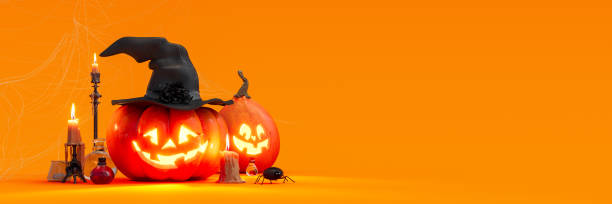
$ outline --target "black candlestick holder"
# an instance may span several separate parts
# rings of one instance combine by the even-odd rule
[[[93,110],[93,130],[94,128],[93,137],[94,140],[98,138],[98,111],[99,99],[101,98],[101,94],[98,92],[97,88],[99,87],[98,85],[100,82],[100,73],[98,72],[92,72],[91,75],[92,79],[91,81],[93,89],[93,93],[90,96],[92,100]]]
[[[85,183],[86,183],[86,181],[83,174],[83,169],[81,163],[78,159],[77,152],[79,151],[78,148],[82,148],[83,147],[77,144],[72,144],[68,145],[68,144],[64,147],[66,148],[70,147],[71,155],[72,159],[71,160],[66,168],[66,174],[64,178],[62,179],[62,183],[65,183],[68,178],[72,176],[74,184],[78,183],[77,182],[77,177],[82,179],[81,180]]]

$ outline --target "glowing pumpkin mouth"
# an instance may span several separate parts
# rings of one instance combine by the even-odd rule
[[[165,155],[157,154],[157,160],[151,158],[151,154],[147,152],[141,150],[136,141],[132,141],[134,148],[138,153],[141,159],[150,165],[160,169],[172,169],[177,168],[176,161],[182,157],[183,157],[183,161],[188,162],[195,158],[198,153],[202,154],[206,151],[208,144],[208,140],[203,144],[201,144],[196,148],[185,153],[180,153],[172,155]]]
[[[268,148],[268,139],[266,139],[260,142],[255,145],[252,143],[247,142],[240,139],[235,136],[233,136],[233,140],[235,147],[241,151],[245,151],[243,150],[246,149],[246,153],[250,155],[256,155],[262,153],[262,149],[265,148],[263,147]]]

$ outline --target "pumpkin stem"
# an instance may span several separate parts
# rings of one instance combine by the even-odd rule
[[[244,76],[241,70],[238,70],[238,74],[241,79],[242,79],[243,83],[239,90],[238,91],[234,96],[234,97],[239,98],[245,96],[247,97],[245,98],[251,98],[248,94],[247,92],[249,85],[248,79]]]

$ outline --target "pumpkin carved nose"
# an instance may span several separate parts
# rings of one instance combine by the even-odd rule
[[[169,139],[167,143],[163,145],[161,149],[163,150],[169,148],[176,148],[176,146],[172,140],[173,139]]]

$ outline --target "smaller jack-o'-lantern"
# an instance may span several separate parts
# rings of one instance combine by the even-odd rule
[[[223,116],[227,125],[230,142],[230,149],[239,153],[239,159],[240,171],[244,172],[250,160],[255,158],[255,164],[258,169],[267,169],[273,165],[278,155],[280,144],[279,135],[276,124],[272,118],[263,107],[251,99],[247,92],[248,88],[248,81],[244,76],[241,71],[238,71],[239,76],[243,79],[243,84],[233,99],[234,104],[225,106],[219,113]]]

